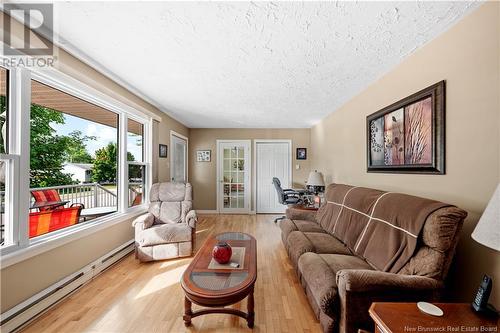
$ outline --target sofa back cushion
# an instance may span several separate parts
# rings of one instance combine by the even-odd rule
[[[376,269],[395,273],[400,272],[416,253],[421,245],[427,246],[431,249],[445,252],[457,241],[454,237],[466,213],[458,208],[436,201],[397,193],[386,192],[373,189],[337,184],[332,184],[327,187],[326,196],[327,203],[318,211],[317,218],[319,224],[326,230],[344,243],[355,253],[370,263]],[[427,275],[426,268],[418,266],[422,261],[416,258],[412,262],[411,270],[418,274]],[[440,263],[445,262],[445,258],[434,256],[424,266],[443,267]],[[408,266],[404,269],[410,270]]]
[[[356,243],[369,220],[369,215],[375,202],[379,196],[385,192],[341,184],[329,184],[325,194],[327,204],[323,205],[318,212],[317,219],[320,225],[327,231],[346,244],[352,250],[354,250]]]

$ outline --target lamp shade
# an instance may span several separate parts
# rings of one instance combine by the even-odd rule
[[[479,243],[483,245],[491,248],[497,251],[500,251],[500,183],[496,189],[485,210],[482,215],[471,236],[475,240]]]
[[[323,186],[325,185],[322,173],[316,170],[311,172],[310,173],[307,181],[307,185],[310,186]]]

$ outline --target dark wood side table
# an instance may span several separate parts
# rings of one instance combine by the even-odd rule
[[[499,322],[498,318],[487,317],[479,315],[473,311],[470,303],[434,303],[443,310],[444,314],[442,317],[431,316],[420,311],[417,307],[416,303],[375,303],[370,306],[369,313],[375,324],[375,333],[423,332],[498,332]]]

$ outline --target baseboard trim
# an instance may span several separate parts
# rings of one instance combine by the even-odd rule
[[[202,214],[218,214],[220,213],[216,210],[196,210],[197,213]]]
[[[25,327],[52,307],[76,291],[106,269],[120,260],[134,250],[134,240],[130,240],[87,265],[80,270],[66,277],[10,309],[0,315],[0,330],[5,333],[12,332],[16,332]]]

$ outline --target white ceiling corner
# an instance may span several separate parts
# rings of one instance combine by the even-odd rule
[[[62,46],[88,58],[109,75],[118,80],[153,104],[190,128],[298,128],[309,127],[336,109],[403,60],[408,55],[444,31],[477,6],[478,2],[245,2],[70,2],[54,2],[56,35],[60,36]]]

